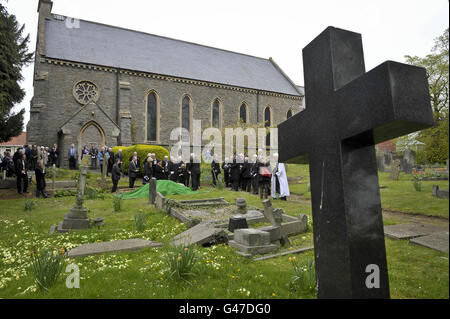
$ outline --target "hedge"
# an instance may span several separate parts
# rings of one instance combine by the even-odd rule
[[[155,145],[148,145],[138,144],[127,147],[125,146],[116,146],[112,148],[113,153],[117,155],[118,149],[122,149],[123,158],[123,162],[121,168],[122,172],[126,174],[128,173],[129,160],[132,154],[136,151],[140,159],[140,173],[143,173],[144,162],[149,152],[150,153],[154,153],[157,159],[164,159],[164,155],[170,157],[169,151],[165,148],[161,146]]]

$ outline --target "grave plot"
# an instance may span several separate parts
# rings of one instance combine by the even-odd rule
[[[265,210],[247,207],[245,199],[236,199],[236,205],[233,205],[222,198],[217,198],[201,200],[176,201],[172,199],[165,199],[162,194],[157,193],[155,204],[156,208],[164,210],[170,215],[187,224],[189,229],[173,238],[173,245],[183,245],[187,246],[192,244],[207,245],[226,243],[236,248],[240,254],[246,257],[273,252],[281,246],[290,245],[289,236],[296,235],[307,231],[308,220],[306,215],[300,214],[297,218],[284,214],[281,209],[273,208],[269,200],[264,201]],[[257,223],[266,223],[269,225],[257,228],[250,228],[249,226]]]

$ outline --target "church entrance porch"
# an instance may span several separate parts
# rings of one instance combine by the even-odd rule
[[[97,164],[98,159],[97,156],[91,158],[91,155],[84,155],[83,150],[86,146],[89,152],[93,146],[99,153],[101,147],[105,145],[105,135],[104,131],[100,125],[94,121],[90,121],[83,126],[80,130],[78,137],[78,149],[81,159],[83,159],[83,156],[87,156],[90,161],[91,168],[96,169],[98,165]]]

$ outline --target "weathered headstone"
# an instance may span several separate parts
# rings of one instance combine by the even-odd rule
[[[377,154],[376,159],[377,163],[377,167],[378,171],[383,172],[385,171],[385,165],[384,167],[385,161],[385,156],[382,154]]]
[[[76,203],[74,207],[70,209],[70,212],[64,216],[64,220],[58,224],[57,232],[64,232],[75,229],[85,229],[90,228],[90,220],[87,216],[87,208],[83,206],[84,198],[84,193],[86,182],[86,178],[88,167],[86,166],[81,166],[77,193],[76,198]]]
[[[153,177],[150,181],[149,188],[149,195],[150,203],[153,204],[155,203],[156,195],[157,191],[156,193],[157,183],[157,179]]]
[[[301,155],[309,154],[315,254],[318,298],[390,298],[389,285],[378,178],[374,145],[387,140],[429,127],[434,124],[425,69],[389,61],[366,73],[364,63],[361,35],[333,27],[329,27],[303,49],[305,88],[305,98],[308,102],[307,108],[278,125],[278,142],[280,163]]]
[[[278,209],[273,208],[270,200],[268,199],[267,199],[263,201],[264,209],[264,215],[267,220],[272,224],[272,226],[280,227],[280,243],[283,245],[290,245],[290,241],[286,234],[282,231],[281,227],[282,219],[282,211]]]
[[[432,194],[434,197],[443,198],[449,199],[449,190],[440,190],[438,185],[433,185],[432,188]]]
[[[393,160],[392,163],[391,167],[391,171],[390,178],[393,180],[397,180],[399,179],[400,167],[400,160]]]

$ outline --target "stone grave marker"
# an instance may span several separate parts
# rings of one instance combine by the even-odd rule
[[[283,245],[290,245],[290,241],[287,235],[282,231],[281,227],[282,221],[282,211],[278,209],[273,208],[270,200],[268,199],[267,199],[263,201],[264,209],[264,215],[267,220],[272,224],[272,226],[280,228],[280,243]]]
[[[155,203],[156,195],[157,181],[155,177],[151,178],[149,185],[149,195],[150,203],[153,204]]]
[[[434,124],[425,69],[390,61],[385,62],[369,72],[365,72],[361,34],[332,27],[328,27],[303,49],[306,109],[278,125],[278,142],[280,163],[302,155],[309,154],[316,273],[317,279],[318,298],[390,298],[389,284],[376,160],[374,145],[387,140],[429,127]]]
[[[81,166],[80,170],[80,174],[77,193],[76,198],[76,203],[74,207],[70,209],[70,212],[64,216],[64,220],[58,224],[57,229],[58,232],[66,232],[70,230],[79,229],[85,229],[90,228],[90,220],[87,216],[87,208],[83,206],[84,198],[84,193],[86,182],[86,178],[88,167],[86,166]]]
[[[107,242],[98,242],[94,243],[84,244],[72,249],[67,253],[67,257],[73,258],[106,253],[126,251],[134,251],[149,247],[155,248],[164,246],[160,243],[137,238],[132,239],[119,240]]]
[[[391,171],[390,178],[393,180],[397,180],[399,179],[400,167],[400,160],[397,159],[392,161]]]

